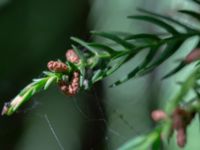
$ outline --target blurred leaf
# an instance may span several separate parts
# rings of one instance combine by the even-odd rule
[[[156,128],[156,129],[149,134],[148,134],[146,139],[144,143],[142,144],[140,144],[142,145],[138,147],[138,150],[146,150],[150,149],[153,145],[155,146],[154,144],[156,143],[157,144],[156,147],[154,148],[160,148],[157,146],[161,146],[159,145],[161,141],[160,142],[160,137],[161,129],[160,128]],[[152,150],[154,150],[153,147]]]
[[[72,47],[76,53],[79,57],[82,62],[81,61],[81,65],[78,65],[78,69],[79,69],[81,74],[80,83],[80,87],[84,86],[83,85],[83,83],[85,78],[85,74],[86,70],[85,72],[85,67],[87,64],[86,65],[86,60],[83,53],[80,51],[82,50],[80,50],[74,45],[72,45]]]
[[[171,71],[165,75],[162,79],[165,79],[175,74],[187,65],[188,64],[184,62],[186,61],[182,61],[180,64]]]
[[[113,60],[117,59],[127,54],[127,52],[125,51],[119,51],[110,59]]]
[[[161,150],[161,145],[162,143],[161,138],[157,138],[154,142],[152,146],[152,150]]]
[[[200,123],[200,112],[197,113],[198,117],[199,125]]]
[[[126,56],[124,57],[117,62],[111,67],[107,70],[106,75],[107,76],[111,75],[112,73],[116,71],[120,66],[121,68],[121,64],[122,65],[128,60],[126,59],[130,56]]]
[[[141,76],[147,73],[148,73],[164,62],[166,60],[172,55],[179,49],[183,42],[183,40],[179,40],[181,39],[177,40],[168,41],[167,44],[166,49],[165,47],[163,51],[160,55],[153,63],[139,73],[139,76]]]
[[[86,60],[83,53],[82,53],[80,49],[79,49],[74,45],[72,45],[73,50],[74,50],[80,59],[81,61],[85,62]]]
[[[10,115],[10,113],[12,114],[14,112],[25,102],[31,98],[29,97],[32,97],[34,93],[33,94],[33,89],[32,91],[31,89],[27,91],[23,96],[21,102],[20,102],[13,107],[11,107],[11,112],[10,112],[7,113]]]
[[[185,95],[187,95],[187,94],[196,84],[196,80],[200,78],[199,74],[200,68],[200,66],[196,67],[194,71],[190,74],[190,76],[186,78],[182,84],[181,89],[176,93],[175,97],[171,100],[173,102],[169,103],[168,104],[166,107],[166,111],[167,113],[171,113],[173,110],[174,112],[174,110],[181,101],[183,101]]]
[[[93,76],[92,79],[92,83],[94,83],[101,79],[102,77],[103,79],[104,72],[100,69],[96,71],[95,71]]]
[[[129,16],[129,18],[134,19],[136,19],[145,21],[150,22],[161,27],[172,34],[177,35],[175,34],[179,34],[178,33],[175,28],[174,28],[170,25],[159,19],[149,16],[136,15],[134,16]]]
[[[151,42],[155,41],[159,41],[160,39],[157,35],[145,33],[140,34],[130,35],[123,39],[128,40],[132,40],[143,39],[147,39],[151,41]]]
[[[193,0],[194,2],[200,5],[200,1],[198,0]]]
[[[118,149],[119,150],[135,150],[133,148],[138,146],[142,144],[143,144],[144,140],[145,142],[146,136],[144,135],[140,136],[139,136],[130,141],[129,141],[123,145],[123,146]]]
[[[155,55],[157,50],[159,49],[155,47],[153,49],[152,47],[149,51],[149,52],[142,63],[137,67],[129,73],[123,78],[117,81],[113,84],[112,83],[111,87],[117,86],[123,83],[136,76],[136,74],[150,63]]]
[[[97,70],[94,75],[93,74],[92,81],[93,83],[98,81],[99,80],[100,80],[112,74],[113,73],[127,61],[127,58],[130,56],[126,56],[122,58],[113,64],[112,65],[108,63],[107,68],[103,69],[103,70],[101,69]],[[110,62],[112,62],[111,60]]]
[[[127,74],[129,75],[127,75],[123,78],[117,81],[111,85],[110,86],[110,87],[114,87],[119,85],[129,80],[130,78],[131,80],[134,76],[135,78],[135,76],[140,70],[139,66],[138,68],[137,66],[134,70],[129,73]]]
[[[43,71],[43,74],[47,76],[51,76],[55,75],[55,73],[48,71]],[[33,81],[39,80],[41,79],[33,79]]]
[[[141,12],[151,15],[158,17],[167,21],[169,21],[178,25],[188,30],[189,31],[193,31],[195,30],[189,27],[183,23],[181,23],[181,22],[170,17],[159,14],[145,10],[141,8],[137,9]]]
[[[96,55],[100,54],[101,52],[97,49],[90,46],[89,45],[88,43],[80,39],[73,37],[71,37],[71,41],[72,39],[75,43],[76,42],[87,49],[88,50],[95,54]]]
[[[0,12],[1,10],[1,9],[5,7],[6,6],[12,2],[9,0],[0,0]]]
[[[51,84],[55,81],[56,81],[56,77],[54,76],[53,76],[49,78],[44,86],[44,90],[48,89]]]
[[[160,140],[160,136],[161,128],[156,128],[156,129],[147,135],[145,136],[141,136],[137,137],[130,141],[126,143],[121,147],[120,146],[119,150],[147,150],[151,148],[153,146],[154,146],[153,148],[158,148],[156,149],[160,148],[160,145],[159,145],[161,141]],[[155,149],[151,149],[153,150]]]
[[[103,37],[113,41],[122,46],[125,48],[130,49],[134,48],[134,44],[133,46],[132,44],[127,42],[116,35],[114,34],[103,32],[92,31],[91,33],[95,35]]]
[[[115,50],[108,46],[100,43],[89,43],[89,46],[94,47],[99,49],[103,49],[101,50],[106,51],[111,54],[115,54],[117,52]]]
[[[188,15],[194,18],[199,21],[200,21],[200,14],[196,12],[188,10],[182,10],[178,11],[184,14]]]

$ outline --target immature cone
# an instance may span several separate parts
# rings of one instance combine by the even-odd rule
[[[61,91],[67,95],[69,96],[73,96],[77,94],[79,90],[79,74],[78,72],[74,72],[73,75],[72,80],[70,84],[65,83],[67,82],[61,81],[60,80],[59,86]]]
[[[151,114],[152,119],[157,122],[163,120],[167,118],[167,116],[165,112],[161,110],[154,110]]]
[[[195,113],[191,112],[189,112],[181,108],[176,108],[176,109],[173,114],[172,116],[173,122],[173,127],[177,132],[177,143],[180,147],[184,147],[186,143],[187,138],[186,129],[187,127],[190,123],[193,118]]]
[[[67,65],[65,63],[58,61],[49,61],[47,65],[47,66],[50,71],[59,72],[66,72],[67,70]]]
[[[200,59],[200,48],[197,48],[193,50],[186,56],[185,61],[187,63],[191,63],[199,59]]]
[[[177,131],[177,137],[176,135],[177,139],[177,143],[179,146],[179,147],[183,148],[185,145],[187,141],[185,140],[187,140],[186,135],[186,130],[183,128],[179,129]]]
[[[175,129],[184,128],[188,125],[189,125],[195,114],[193,112],[189,112],[181,108],[176,108],[176,110],[174,111],[172,116],[173,120],[173,128]]]
[[[66,58],[69,62],[74,63],[79,63],[80,58],[79,57],[73,49],[69,49],[66,53]]]

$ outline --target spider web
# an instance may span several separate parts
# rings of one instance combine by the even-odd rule
[[[91,117],[91,115],[87,113],[88,111],[81,107],[81,106],[77,97],[73,97],[74,105],[76,109],[85,120],[85,121],[90,122],[103,122],[105,126],[104,130],[105,134],[105,136],[101,138],[105,140],[104,141],[106,145],[105,147],[108,148],[108,145],[115,145],[111,143],[113,142],[112,137],[113,136],[115,136],[122,144],[125,140],[126,142],[129,138],[130,137],[126,136],[115,128],[113,127],[109,121],[109,117],[115,113],[121,121],[128,129],[133,130],[134,130],[135,134],[139,134],[139,133],[130,122],[123,117],[121,117],[121,113],[118,111],[111,111],[116,109],[114,108],[112,108],[111,104],[106,103],[106,105],[107,106],[102,106],[101,102],[102,103],[103,103],[101,100],[105,100],[104,98],[99,98],[97,92],[96,88],[93,88],[92,91],[93,92],[88,94],[96,99],[93,101],[95,102],[98,113],[100,113],[101,118],[100,118]],[[106,108],[113,113],[107,114],[106,109]],[[105,99],[108,100],[107,98]]]
[[[71,101],[72,100],[74,105],[71,106],[80,114],[81,117],[86,123],[91,124],[96,123],[98,124],[103,123],[105,128],[100,128],[102,129],[104,133],[103,137],[100,137],[103,142],[104,146],[103,146],[106,150],[111,145],[117,145],[113,142],[116,142],[111,138],[115,137],[120,142],[118,146],[119,146],[130,138],[131,137],[129,137],[125,135],[115,127],[113,127],[109,119],[111,115],[113,115],[117,116],[121,123],[125,125],[128,129],[129,130],[133,131],[134,129],[135,134],[139,134],[137,130],[133,127],[135,126],[123,117],[121,117],[122,113],[118,110],[116,112],[116,110],[112,105],[107,103],[102,105],[103,101],[100,100],[105,100],[105,98],[98,97],[97,89],[93,87],[92,92],[86,93],[86,97],[93,97],[88,99],[93,100],[93,106],[95,103],[95,107],[96,111],[100,114],[97,117],[91,114],[92,112],[89,107],[92,107],[87,104],[91,102],[86,100],[85,99],[85,98],[77,97],[71,97]],[[62,143],[57,132],[55,131],[57,130],[54,125],[55,125],[55,121],[48,117],[47,113],[45,112],[42,113],[37,111],[33,113],[31,112],[39,107],[42,107],[43,103],[38,101],[34,98],[32,101],[31,105],[30,105],[24,109],[21,110],[17,113],[25,113],[27,118],[30,118],[29,114],[30,116],[35,115],[40,118],[44,120],[48,126],[49,130],[54,138],[59,148],[59,149],[64,150],[66,149]],[[108,113],[106,109],[110,109],[108,111],[113,113],[106,114]],[[90,148],[91,150],[95,150],[95,148],[91,147]],[[108,100],[107,97],[106,100]],[[87,131],[90,132],[90,130]],[[54,122],[53,124],[51,123]]]

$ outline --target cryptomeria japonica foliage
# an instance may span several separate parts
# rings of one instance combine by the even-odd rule
[[[12,100],[4,105],[2,112],[2,115],[11,115],[19,109],[19,107],[37,93],[43,90],[47,90],[50,85],[54,84],[58,85],[59,89],[68,96],[74,96],[84,90],[88,90],[97,82],[112,74],[128,61],[135,58],[136,55],[143,51],[148,51],[142,62],[134,68],[130,68],[129,73],[111,85],[111,87],[117,86],[127,81],[132,78],[137,78],[149,73],[164,62],[176,52],[181,51],[181,47],[185,41],[192,37],[196,37],[200,38],[200,30],[189,26],[168,16],[165,16],[140,9],[141,15],[130,16],[127,18],[132,19],[146,21],[151,23],[161,28],[165,31],[163,34],[156,34],[145,33],[120,35],[116,33],[100,32],[91,32],[92,36],[97,36],[113,42],[115,45],[96,42],[86,42],[80,39],[74,37],[70,38],[73,42],[70,49],[66,51],[66,60],[49,61],[47,65],[48,71],[43,71],[43,77],[38,79],[33,79],[32,83],[28,85]],[[134,149],[141,150],[154,149],[152,150],[160,149],[161,144],[166,144],[173,134],[176,134],[177,144],[181,147],[185,146],[187,139],[187,128],[192,121],[195,115],[199,115],[200,109],[200,86],[199,82],[200,76],[200,41],[198,43],[191,51],[188,55],[175,66],[173,70],[169,70],[169,73],[163,76],[163,79],[170,77],[191,63],[195,62],[196,64],[188,77],[180,83],[180,88],[172,99],[168,101],[163,110],[157,110],[153,111],[151,117],[157,124],[156,128],[146,135],[140,136],[122,146],[119,150],[125,150]],[[195,19],[200,22],[200,13],[187,10],[180,10],[179,12]],[[185,98],[190,91],[194,91],[195,95],[191,100],[186,100]],[[196,4],[200,5],[200,1],[196,0],[191,0]],[[176,29],[178,27],[183,29],[180,31]]]

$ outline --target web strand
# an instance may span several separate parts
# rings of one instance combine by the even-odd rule
[[[63,145],[61,143],[57,135],[56,136],[55,130],[54,130],[50,121],[48,118],[47,114],[45,114],[44,117],[49,127],[49,128],[51,131],[60,149],[61,150],[65,150]]]

